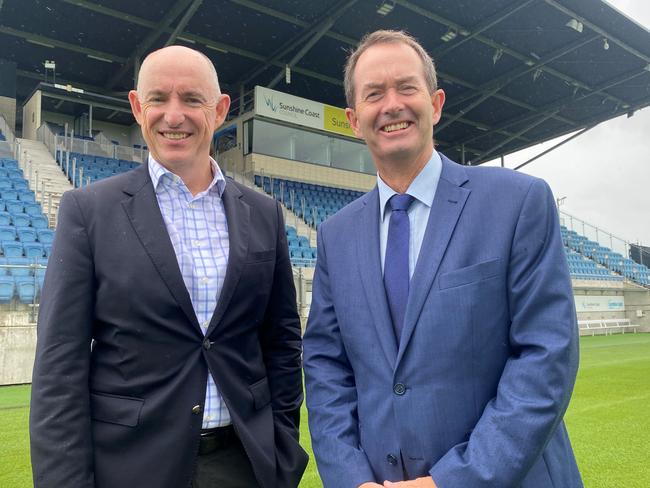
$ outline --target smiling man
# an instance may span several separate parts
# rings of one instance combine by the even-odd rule
[[[578,362],[577,328],[571,287],[553,196],[543,180],[500,168],[458,166],[434,149],[433,129],[441,117],[446,94],[437,87],[434,62],[414,38],[402,32],[380,30],[365,37],[348,59],[344,72],[348,119],[356,135],[365,140],[377,167],[377,187],[320,225],[318,236],[318,257],[312,292],[312,305],[303,344],[310,430],[316,460],[325,488],[525,488],[582,487],[582,483],[562,419],[573,388]]]
[[[208,155],[213,134],[226,118],[230,98],[220,92],[216,70],[206,55],[184,47],[171,46],[150,54],[142,64],[136,90],[129,93],[132,110],[150,150],[149,161],[133,171],[66,193],[61,202],[56,236],[42,294],[30,417],[31,451],[35,487],[244,488],[296,488],[308,459],[298,443],[299,412],[302,399],[300,326],[281,208],[271,199],[223,177],[219,164]]]

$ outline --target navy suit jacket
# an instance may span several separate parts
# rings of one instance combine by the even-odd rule
[[[326,488],[355,488],[363,482],[432,476],[439,488],[581,488],[582,484],[562,418],[570,398],[578,366],[578,338],[571,284],[560,236],[557,211],[551,191],[542,180],[501,168],[459,166],[443,156],[442,171],[416,267],[412,276],[401,341],[396,342],[383,285],[379,251],[379,200],[376,188],[323,223],[319,228],[318,259],[313,286],[311,310],[303,344],[310,430],[319,470]]]
[[[232,420],[262,488],[296,488],[308,459],[298,443],[299,410],[302,400],[300,325],[281,209],[275,201],[228,179],[222,196],[229,230],[230,253],[222,291],[205,338],[198,323],[161,214],[146,163],[136,170],[66,193],[60,204],[57,232],[47,270],[40,309],[30,417],[31,451],[35,487],[115,488],[119,487],[170,488],[189,487],[199,444],[207,377],[210,372],[231,413]]]

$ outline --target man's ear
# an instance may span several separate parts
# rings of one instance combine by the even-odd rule
[[[215,111],[215,128],[221,127],[226,118],[229,110],[230,104],[230,99],[229,95],[225,94],[221,94],[218,99]]]
[[[355,109],[349,107],[345,109],[345,113],[347,118],[354,133],[357,138],[363,139],[363,137],[359,127],[359,123],[358,119],[356,115]]]
[[[446,96],[444,91],[441,89],[437,89],[431,96],[432,105],[433,109],[433,124],[434,126],[440,121],[442,113],[442,108],[443,108]]]
[[[128,95],[128,97],[134,117],[139,125],[142,125],[142,106],[138,98],[137,92],[135,90],[131,90]]]

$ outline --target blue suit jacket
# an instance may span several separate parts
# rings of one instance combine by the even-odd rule
[[[303,345],[310,429],[316,459],[325,488],[353,488],[366,481],[399,480],[431,475],[440,488],[560,488],[583,486],[562,419],[571,395],[578,364],[578,336],[572,292],[553,196],[545,181],[501,168],[460,166],[443,157],[442,172],[411,284],[401,342],[396,343],[383,284],[379,252],[379,200],[376,188],[322,224],[319,231],[318,260],[313,286],[312,306]]]

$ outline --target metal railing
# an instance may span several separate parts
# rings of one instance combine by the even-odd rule
[[[627,258],[630,258],[630,242],[626,240],[616,236],[612,233],[571,215],[561,210],[559,211],[560,219],[560,223],[570,230],[573,230],[579,234],[589,239],[622,255]],[[646,261],[650,260],[650,254],[640,249],[641,253]]]
[[[37,131],[37,139],[45,144],[48,148],[52,155],[56,157],[56,150],[64,152],[74,153],[140,162],[146,161],[148,156],[148,151],[143,146],[137,147],[124,146],[115,144],[107,138],[101,133],[95,136],[95,140],[82,139],[74,136],[74,132],[68,131],[67,125],[64,127],[63,134],[58,134],[53,131],[50,125],[43,123]]]

